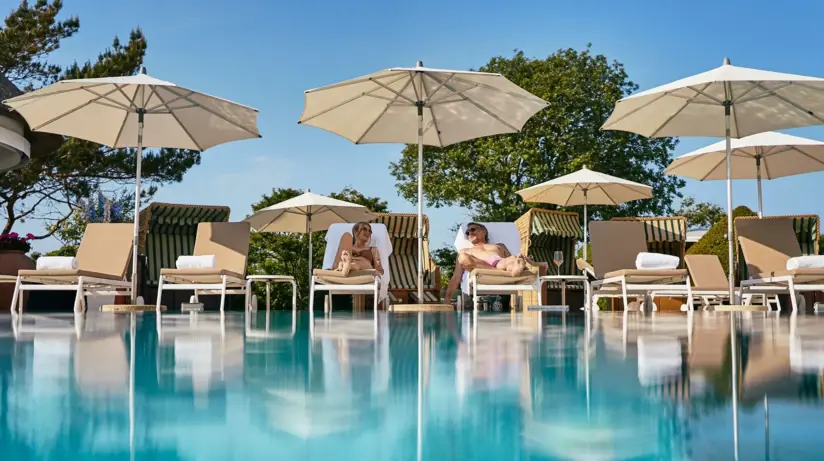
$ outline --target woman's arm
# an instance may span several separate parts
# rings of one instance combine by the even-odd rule
[[[374,268],[378,273],[382,275],[384,274],[384,270],[380,256],[379,250],[375,247],[372,247],[371,250],[373,257],[374,264]]]

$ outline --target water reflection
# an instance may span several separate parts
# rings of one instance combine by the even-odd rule
[[[415,460],[420,459],[635,460],[764,459],[815,459],[824,445],[811,432],[821,422],[822,370],[824,366],[824,318],[800,315],[695,313],[690,315],[632,314],[511,314],[484,316],[441,314],[367,315],[340,312],[317,319],[310,334],[308,317],[285,312],[257,313],[248,317],[207,313],[126,315],[0,316],[0,451],[5,459],[149,459],[156,460],[301,459]]]

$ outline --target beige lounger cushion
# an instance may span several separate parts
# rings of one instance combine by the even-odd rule
[[[512,276],[508,271],[500,269],[474,269],[470,274],[477,277],[478,283],[486,285],[504,285],[527,284],[532,284],[536,282],[537,278],[534,273],[527,271],[522,272],[522,274],[518,276]]]
[[[343,276],[341,272],[342,271],[318,269],[313,269],[313,275],[319,278],[322,283],[329,284],[352,285],[359,285],[370,284],[374,282],[374,278],[377,273],[375,269],[356,271],[351,271],[347,276]]]
[[[680,281],[689,274],[686,269],[660,270],[650,270],[628,269],[622,269],[604,274],[604,278],[618,277],[622,276],[626,278],[627,283],[657,283],[672,281]]]
[[[164,276],[167,281],[175,282],[194,283],[222,283],[221,276],[227,276],[239,279],[244,279],[243,274],[219,268],[201,268],[199,269],[161,269],[160,275]]]
[[[789,271],[785,270],[766,273],[762,273],[751,275],[751,278],[760,279],[765,279],[775,277],[780,277],[793,276],[793,283],[811,283],[820,281],[824,281],[824,269],[806,269],[802,268]]]
[[[25,278],[27,282],[56,283],[76,284],[79,277],[91,277],[110,280],[122,280],[111,275],[78,269],[71,270],[19,270],[18,275]]]

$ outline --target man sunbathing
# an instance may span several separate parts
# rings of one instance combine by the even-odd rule
[[[471,271],[475,269],[499,269],[508,271],[511,275],[517,277],[523,272],[527,264],[538,265],[537,263],[526,256],[520,255],[514,256],[510,254],[505,245],[489,243],[488,232],[484,225],[472,222],[468,224],[465,233],[467,240],[472,244],[471,248],[461,249],[458,255],[456,267],[447,289],[445,298],[448,302],[452,299],[452,295],[459,285],[464,271]]]
[[[331,269],[341,271],[343,276],[347,276],[351,270],[357,271],[374,269],[383,276],[384,270],[381,263],[380,254],[377,248],[369,246],[372,233],[370,224],[365,222],[359,222],[353,226],[352,233],[344,233],[341,238],[337,254],[335,260]]]

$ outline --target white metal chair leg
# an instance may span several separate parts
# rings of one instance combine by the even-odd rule
[[[314,332],[314,297],[315,293],[314,286],[315,285],[314,276],[310,278],[309,295],[309,302],[308,306],[309,316],[309,320],[310,338],[313,338]]]
[[[82,276],[78,278],[78,282],[76,288],[76,294],[74,304],[74,313],[78,313],[82,312],[83,305],[82,301],[83,293],[83,280]]]
[[[219,306],[221,314],[223,314],[225,310],[225,302],[227,286],[227,281],[226,276],[221,276],[222,284],[221,288],[220,301],[220,306]],[[268,305],[267,308],[268,310]]]
[[[622,293],[622,297],[624,305],[624,309],[625,313],[628,310],[629,306],[628,296],[627,291],[626,283],[625,279],[622,279],[621,282]]]
[[[293,280],[289,282],[292,286],[292,305],[293,315],[296,314],[297,310],[297,286],[296,282]]]
[[[693,297],[692,295],[691,280],[689,276],[688,277],[687,275],[685,284],[686,284],[687,297],[688,311],[692,311],[695,309]]]
[[[789,292],[791,303],[793,313],[797,312],[798,310],[798,305],[796,297],[797,293],[794,289],[794,284],[792,280],[791,279],[788,283]]]
[[[161,309],[161,305],[163,288],[165,276],[161,275],[159,279],[158,284],[156,303],[156,313],[160,315]],[[159,326],[160,320],[158,317],[157,321]]]
[[[10,307],[10,311],[13,315],[17,310],[17,313],[22,313],[22,309],[18,302],[18,298],[24,298],[20,293],[20,287],[22,283],[21,277],[17,276],[12,299]]]
[[[376,278],[374,285],[373,313],[374,319],[374,332],[376,339],[378,332],[378,315],[379,293],[379,282]]]

